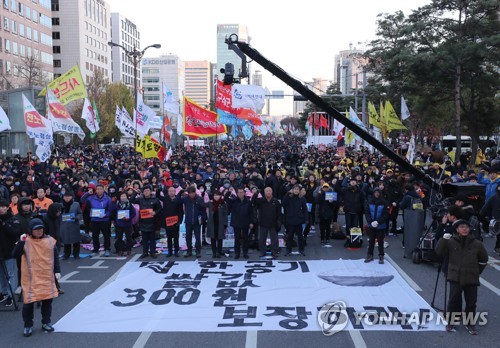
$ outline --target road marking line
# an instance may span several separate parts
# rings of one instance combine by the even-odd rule
[[[481,285],[483,285],[489,289],[493,292],[498,296],[500,296],[500,289],[496,287],[484,279],[485,278],[480,277],[480,281]]]
[[[92,281],[90,280],[69,280],[71,277],[81,272],[77,271],[73,271],[60,278],[58,281],[60,283],[89,283]]]
[[[105,262],[103,261],[97,261],[96,263],[90,266],[79,266],[76,268],[85,269],[106,269],[110,267],[108,266],[100,266]]]
[[[500,260],[495,259],[497,258],[489,257],[488,261],[488,265],[494,268],[499,271],[500,271],[500,266],[496,264],[500,263]]]
[[[146,344],[150,337],[152,333],[153,332],[142,332],[134,344],[132,348],[141,348],[145,347]]]
[[[246,335],[245,348],[256,348],[257,346],[257,339],[258,331],[247,331]]]
[[[97,289],[95,290],[97,291],[106,286],[115,280],[121,271],[125,264],[124,264],[107,280]],[[136,254],[127,262],[133,262],[137,260],[140,256],[140,254]]]
[[[407,273],[403,271],[399,265],[387,254],[385,254],[385,257],[399,273],[415,291],[419,292],[423,291],[422,290],[419,286]]]
[[[355,348],[367,348],[366,342],[364,340],[359,330],[352,330],[348,331],[353,342]]]

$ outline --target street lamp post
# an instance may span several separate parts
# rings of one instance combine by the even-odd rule
[[[127,50],[124,46],[115,43],[110,41],[108,44],[111,47],[119,47],[123,49],[128,57],[133,60],[132,61],[134,73],[134,109],[137,114],[137,93],[138,93],[137,78],[137,69],[138,65],[142,59],[147,49],[152,47],[157,49],[161,48],[161,44],[156,44],[150,45],[146,47],[142,50],[137,50],[135,46],[132,51]],[[135,132],[134,145],[134,149],[136,148],[137,136],[137,116],[136,114],[135,121]]]

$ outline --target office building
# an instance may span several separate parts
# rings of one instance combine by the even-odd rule
[[[218,79],[222,81],[224,75],[220,73],[220,69],[225,67],[225,63],[232,63],[234,66],[234,78],[238,78],[239,73],[242,71],[242,60],[233,50],[229,50],[228,46],[225,42],[226,37],[228,37],[233,34],[237,35],[239,41],[250,42],[250,38],[248,34],[248,29],[246,26],[238,24],[217,24],[217,65]],[[249,81],[247,79],[241,82],[245,82]],[[250,75],[249,70],[248,73]]]
[[[52,13],[53,31],[52,35],[54,48],[54,72],[56,77],[64,73],[77,63],[79,65],[85,84],[89,83],[95,71],[101,72],[105,79],[111,79],[111,49],[107,44],[111,37],[110,13],[108,4],[102,0],[52,0]]]
[[[158,57],[146,57],[142,59],[142,83],[144,94],[144,102],[155,111],[159,114],[163,114],[162,84],[164,83],[169,90],[173,93],[174,97],[182,102],[185,89],[185,63],[179,59],[177,55],[161,55]]]
[[[0,6],[0,90],[6,90],[33,85],[42,85],[53,80],[53,48],[52,31],[51,0],[41,0],[37,1],[25,0],[4,0]]]
[[[364,51],[357,49],[350,44],[349,50],[340,51],[335,57],[334,81],[337,85],[342,94],[352,94],[356,88],[356,81],[358,89],[361,89],[363,85],[363,67],[368,64],[368,59],[363,57]]]
[[[211,62],[204,60],[206,61],[185,61],[185,96],[205,108],[209,108],[211,101],[211,90],[212,86],[211,79],[212,72],[211,71]]]
[[[140,31],[136,25],[131,21],[118,13],[111,13],[111,42],[124,46],[127,51],[141,50],[140,39]],[[133,88],[134,80],[134,68],[132,59],[128,57],[123,49],[115,46],[111,48],[111,58],[112,66],[111,81],[114,83],[123,82],[124,84]],[[139,64],[137,71],[138,89],[141,85],[141,69]]]

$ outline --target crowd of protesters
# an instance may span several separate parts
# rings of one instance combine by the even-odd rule
[[[80,227],[92,235],[93,255],[100,256],[101,234],[104,242],[104,257],[110,256],[112,252],[122,256],[130,256],[136,235],[142,235],[142,258],[157,258],[156,239],[164,229],[168,247],[167,257],[179,257],[179,226],[184,221],[186,231],[187,257],[200,257],[206,238],[210,239],[213,259],[223,256],[222,243],[228,225],[233,227],[235,241],[234,258],[249,258],[248,251],[253,240],[260,256],[264,256],[267,250],[266,239],[270,238],[269,250],[272,257],[279,256],[278,231],[283,230],[286,242],[285,256],[292,252],[296,239],[299,254],[305,256],[308,236],[312,229],[319,228],[321,245],[328,245],[333,237],[348,238],[352,227],[366,228],[370,238],[366,262],[372,262],[376,239],[378,243],[378,262],[384,263],[384,236],[398,233],[398,213],[412,205],[415,200],[420,200],[425,208],[432,205],[435,192],[419,178],[414,177],[385,156],[370,152],[367,147],[345,148],[345,155],[340,156],[335,147],[318,148],[314,146],[304,147],[304,138],[288,136],[266,136],[249,140],[225,141],[207,146],[178,147],[167,162],[156,159],[144,159],[128,146],[116,146],[100,149],[92,147],[58,147],[48,162],[43,164],[35,156],[0,158],[0,256],[6,262],[8,273],[17,285],[19,262],[11,255],[21,235],[31,235],[30,224],[33,218],[42,218],[46,235],[53,237],[62,248],[62,259],[80,256]],[[481,167],[470,167],[467,153],[455,161],[444,156],[441,163],[435,160],[436,152],[416,152],[416,158],[425,174],[440,182],[472,182],[486,185],[486,200],[471,208],[467,198],[462,198],[460,211],[450,211],[458,220],[475,215],[484,221],[483,228],[487,229],[487,219],[500,219],[500,154],[493,153]],[[2,278],[2,302],[8,306],[12,303],[10,291]],[[339,210],[345,214],[345,229],[338,222]],[[117,235],[112,245],[112,227]],[[495,251],[500,250],[498,239]]]

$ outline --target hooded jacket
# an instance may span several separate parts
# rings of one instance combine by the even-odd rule
[[[19,231],[19,235],[25,234],[29,234],[29,223],[34,215],[33,211],[34,207],[34,202],[30,198],[26,197],[21,197],[18,202],[18,214],[14,215],[13,225],[16,230]],[[22,206],[25,202],[29,202],[31,206],[31,210],[27,213],[23,213]]]
[[[62,205],[59,203],[53,203],[48,207],[47,214],[42,218],[46,228],[46,233],[58,241],[61,241],[61,227],[62,215],[57,213],[62,210]]]
[[[13,225],[13,214],[9,209],[6,214],[0,216],[0,259],[10,259],[13,250],[20,236],[19,231],[16,230]]]

